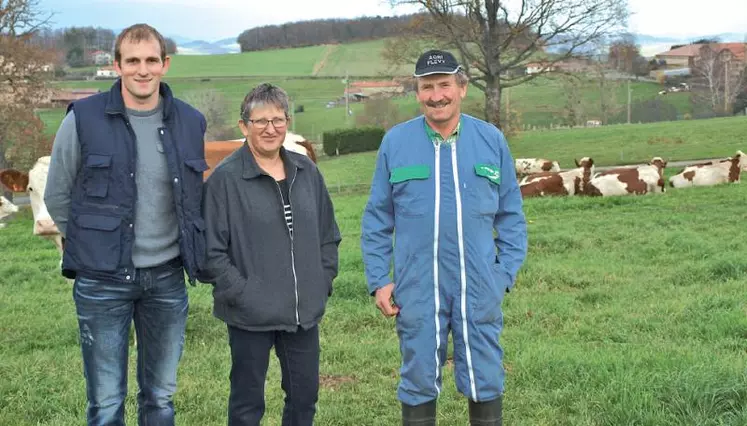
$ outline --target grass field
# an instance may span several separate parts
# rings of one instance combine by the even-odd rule
[[[529,255],[514,290],[504,300],[505,332],[502,338],[508,375],[504,417],[507,425],[533,426],[640,425],[644,426],[719,425],[747,425],[747,271],[744,202],[747,186],[743,185],[677,190],[654,196],[599,199],[577,198],[527,200],[524,208],[529,224]],[[0,378],[0,423],[17,426],[83,424],[85,396],[71,287],[55,272],[59,258],[51,243],[31,235],[31,216],[28,210],[13,219],[0,234]],[[342,236],[340,271],[322,328],[321,391],[317,423],[321,425],[399,425],[399,406],[395,396],[399,358],[394,321],[381,317],[366,294],[359,248],[360,218],[366,195],[336,195],[334,201]],[[212,316],[210,287],[201,285],[190,289],[191,306],[184,357],[180,365],[176,402],[178,425],[225,425],[228,390],[229,355],[225,327]],[[455,389],[450,366],[445,367],[446,380],[439,406],[439,425],[465,425],[466,405]],[[282,404],[278,363],[273,358],[268,376],[266,425],[278,425]],[[322,162],[324,175],[355,173],[362,180],[369,176],[363,167],[350,167],[347,158]],[[135,424],[135,354],[130,357],[130,390],[127,400],[128,424]]]
[[[574,160],[587,156],[593,158],[597,166],[646,163],[654,156],[660,156],[669,161],[727,157],[734,155],[737,149],[747,152],[747,142],[743,136],[747,127],[747,117],[736,117],[643,124],[617,125],[594,128],[523,132],[508,142],[514,158],[549,158],[559,161],[561,168],[574,168]],[[322,158],[320,166],[331,189],[337,190],[368,183],[373,173],[376,151],[348,155],[338,158]],[[667,168],[664,173],[671,174],[677,172],[681,168]]]
[[[411,73],[410,69],[399,67],[391,69],[380,57],[385,41],[381,39],[370,41],[342,44],[321,45],[301,48],[293,48],[220,55],[173,55],[172,60],[172,77],[200,77],[295,76],[330,76],[341,77],[347,74],[368,76],[391,75],[407,75]]]
[[[327,102],[342,99],[344,87],[340,79],[304,79],[285,77],[281,75],[262,77],[224,78],[180,78],[173,75],[180,67],[175,64],[171,69],[166,80],[171,86],[176,96],[184,97],[195,91],[216,90],[226,99],[227,115],[232,123],[238,119],[238,113],[241,102],[248,91],[259,83],[267,81],[277,84],[284,88],[292,98],[295,106],[303,105],[305,111],[295,115],[295,130],[310,139],[320,141],[322,132],[355,125],[357,116],[363,114],[364,105],[360,103],[350,103],[354,115],[346,119],[344,106],[327,108]],[[545,127],[562,122],[562,113],[565,100],[564,89],[561,83],[554,79],[542,78],[512,89],[507,94],[512,108],[520,112],[522,125]],[[655,98],[660,88],[658,84],[646,82],[635,82],[631,84],[633,102]],[[482,93],[470,86],[464,105],[466,112],[482,117],[484,104]],[[394,99],[393,103],[406,118],[418,114],[418,105],[413,94]],[[688,93],[674,93],[665,97],[664,101],[673,104],[681,116],[691,111]],[[64,108],[42,111],[42,117],[47,125],[47,133],[55,133],[64,114]],[[111,81],[56,82],[55,87],[76,88],[95,88],[106,91],[111,85]],[[584,92],[585,103],[592,111],[599,102],[599,94],[593,87],[587,86]],[[624,106],[627,99],[626,85],[621,85],[616,93],[618,106]],[[233,59],[232,55],[224,55],[219,61],[215,59],[219,68]],[[354,54],[354,50],[344,45],[337,50]],[[202,67],[197,63],[189,66]]]

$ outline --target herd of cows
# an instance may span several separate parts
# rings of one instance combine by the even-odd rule
[[[63,247],[60,233],[47,210],[43,197],[46,186],[51,157],[45,156],[39,158],[31,169],[27,172],[11,169],[0,170],[0,183],[8,190],[15,193],[27,193],[32,210],[34,220],[33,227],[33,234],[53,241],[61,256]],[[210,173],[224,158],[237,149],[244,143],[244,139],[223,141],[206,142],[205,157],[210,169],[204,173],[204,180],[208,177]],[[312,144],[300,135],[288,132],[283,145],[287,149],[307,156],[316,163],[317,159]],[[0,196],[0,220],[15,213],[20,209],[4,196]],[[0,223],[0,229],[4,227],[5,223]]]
[[[550,196],[606,196],[639,195],[653,193],[662,193],[666,191],[664,173],[667,163],[662,157],[654,157],[648,164],[626,167],[622,167],[596,172],[593,159],[589,157],[584,157],[575,161],[576,167],[562,172],[557,161],[535,158],[517,158],[515,166],[521,192],[523,198]],[[740,182],[740,174],[747,169],[747,156],[739,149],[733,157],[689,165],[668,179],[669,186],[675,188],[699,186],[711,186],[720,184]]]
[[[519,158],[514,161],[522,197],[565,196],[616,196],[633,194],[665,193],[665,183],[663,171],[668,163],[660,157],[654,157],[648,164],[617,168],[596,172],[593,159],[588,156],[575,161],[577,167],[563,171],[557,161],[534,158]],[[43,199],[49,167],[50,157],[46,156],[38,159],[28,173],[12,169],[0,170],[0,183],[14,193],[28,193],[34,220],[32,234],[52,240],[60,253],[62,253],[62,238],[47,210]],[[707,186],[740,181],[740,172],[747,169],[747,156],[741,150],[731,157],[687,166],[669,179],[669,186],[676,188],[692,186]],[[206,142],[206,160],[210,168],[205,173],[205,180],[220,162],[244,143],[243,139],[225,141]],[[288,132],[284,144],[287,149],[306,155],[313,161],[317,161],[313,145],[300,135]],[[0,220],[17,212],[19,207],[0,195]],[[0,229],[6,225],[0,222]]]

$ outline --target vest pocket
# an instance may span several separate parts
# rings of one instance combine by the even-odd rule
[[[84,268],[93,270],[108,271],[114,271],[118,267],[121,254],[121,233],[120,229],[121,219],[116,217],[86,214],[80,214],[75,219],[78,229],[75,238],[75,251],[77,259]]]
[[[103,198],[107,196],[110,176],[111,172],[111,165],[112,155],[91,154],[87,156],[85,164],[85,173],[84,188],[87,196]]]
[[[209,168],[209,167],[205,159],[188,159],[184,161],[188,168],[197,173],[201,174]]]

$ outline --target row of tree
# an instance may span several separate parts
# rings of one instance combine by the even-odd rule
[[[395,17],[363,17],[355,19],[336,19],[314,20],[277,25],[272,25],[252,28],[244,31],[239,35],[237,40],[241,47],[242,52],[271,49],[301,47],[315,45],[335,43],[346,43],[397,36],[404,26],[408,25],[417,15],[408,15]]]
[[[92,53],[98,51],[102,51],[113,55],[117,36],[113,30],[99,27],[89,26],[85,27],[71,27],[58,29],[42,28],[30,35],[30,43],[43,49],[56,52],[59,62],[74,67],[82,67],[94,65],[110,65],[108,61],[98,59]],[[166,50],[167,54],[177,53],[177,45],[173,39],[166,38]]]

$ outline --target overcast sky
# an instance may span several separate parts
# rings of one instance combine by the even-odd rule
[[[301,20],[399,14],[413,11],[413,9],[391,9],[387,0],[162,0],[39,0],[43,9],[55,12],[54,27],[81,26],[99,26],[117,30],[137,22],[147,22],[166,35],[211,41],[226,38],[234,38],[244,30],[253,27]],[[747,0],[706,0],[707,7],[703,7],[703,2],[695,0],[628,0],[633,15],[630,21],[630,31],[644,34],[687,37],[698,35],[732,32],[747,34]]]

